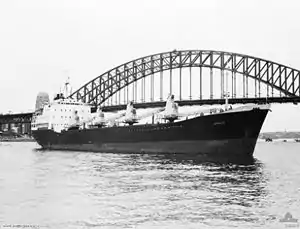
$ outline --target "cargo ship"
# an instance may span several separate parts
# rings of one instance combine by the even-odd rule
[[[36,141],[43,149],[102,152],[133,153],[190,153],[229,156],[229,155],[252,156],[254,151],[261,128],[270,109],[270,105],[266,104],[258,105],[246,105],[234,108],[228,103],[227,96],[225,105],[220,108],[204,109],[191,113],[183,114],[178,112],[178,105],[174,100],[174,95],[169,95],[164,108],[159,108],[143,116],[138,114],[132,101],[127,106],[127,110],[108,117],[100,109],[92,113],[91,105],[68,97],[68,81],[65,85],[66,92],[57,94],[52,103],[46,103],[34,113],[32,124],[32,134]],[[140,123],[145,116],[152,118],[150,123]]]

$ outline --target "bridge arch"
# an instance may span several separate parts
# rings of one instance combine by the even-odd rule
[[[208,50],[184,50],[180,51],[174,50],[174,51],[155,54],[139,58],[116,67],[106,72],[90,81],[73,93],[70,97],[75,97],[85,102],[94,104],[96,106],[100,106],[108,99],[116,93],[126,87],[135,82],[152,74],[156,73],[180,68],[193,67],[203,68],[218,69],[222,71],[229,71],[235,74],[238,73],[253,79],[281,92],[287,97],[294,96],[300,96],[300,71],[290,67],[281,64],[255,57],[236,53]]]

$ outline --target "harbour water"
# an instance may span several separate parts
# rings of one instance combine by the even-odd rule
[[[258,143],[254,155],[254,160],[233,161],[229,162],[223,159],[216,159],[163,155],[109,154],[78,152],[40,151],[37,143],[23,142],[16,143],[2,142],[0,146],[0,228],[18,227],[35,228],[176,228],[275,228],[300,227],[298,223],[279,222],[288,211],[296,219],[300,219],[300,143],[284,142]]]

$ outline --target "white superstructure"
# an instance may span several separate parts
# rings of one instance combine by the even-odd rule
[[[65,85],[65,92],[57,95],[51,103],[44,105],[43,108],[36,111],[33,116],[32,125],[32,130],[45,129],[51,129],[56,132],[60,132],[63,130],[68,128],[73,125],[81,125],[85,122],[91,119],[91,107],[90,105],[73,99],[67,98],[70,94],[69,87],[69,82],[67,81]]]

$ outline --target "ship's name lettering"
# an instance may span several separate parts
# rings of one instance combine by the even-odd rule
[[[178,126],[163,126],[148,128],[130,128],[129,131],[132,132],[140,132],[153,131],[164,130],[177,128],[181,128],[184,127],[180,125]]]
[[[225,121],[220,121],[222,122],[214,122],[213,124],[214,126],[219,125],[225,125]]]

